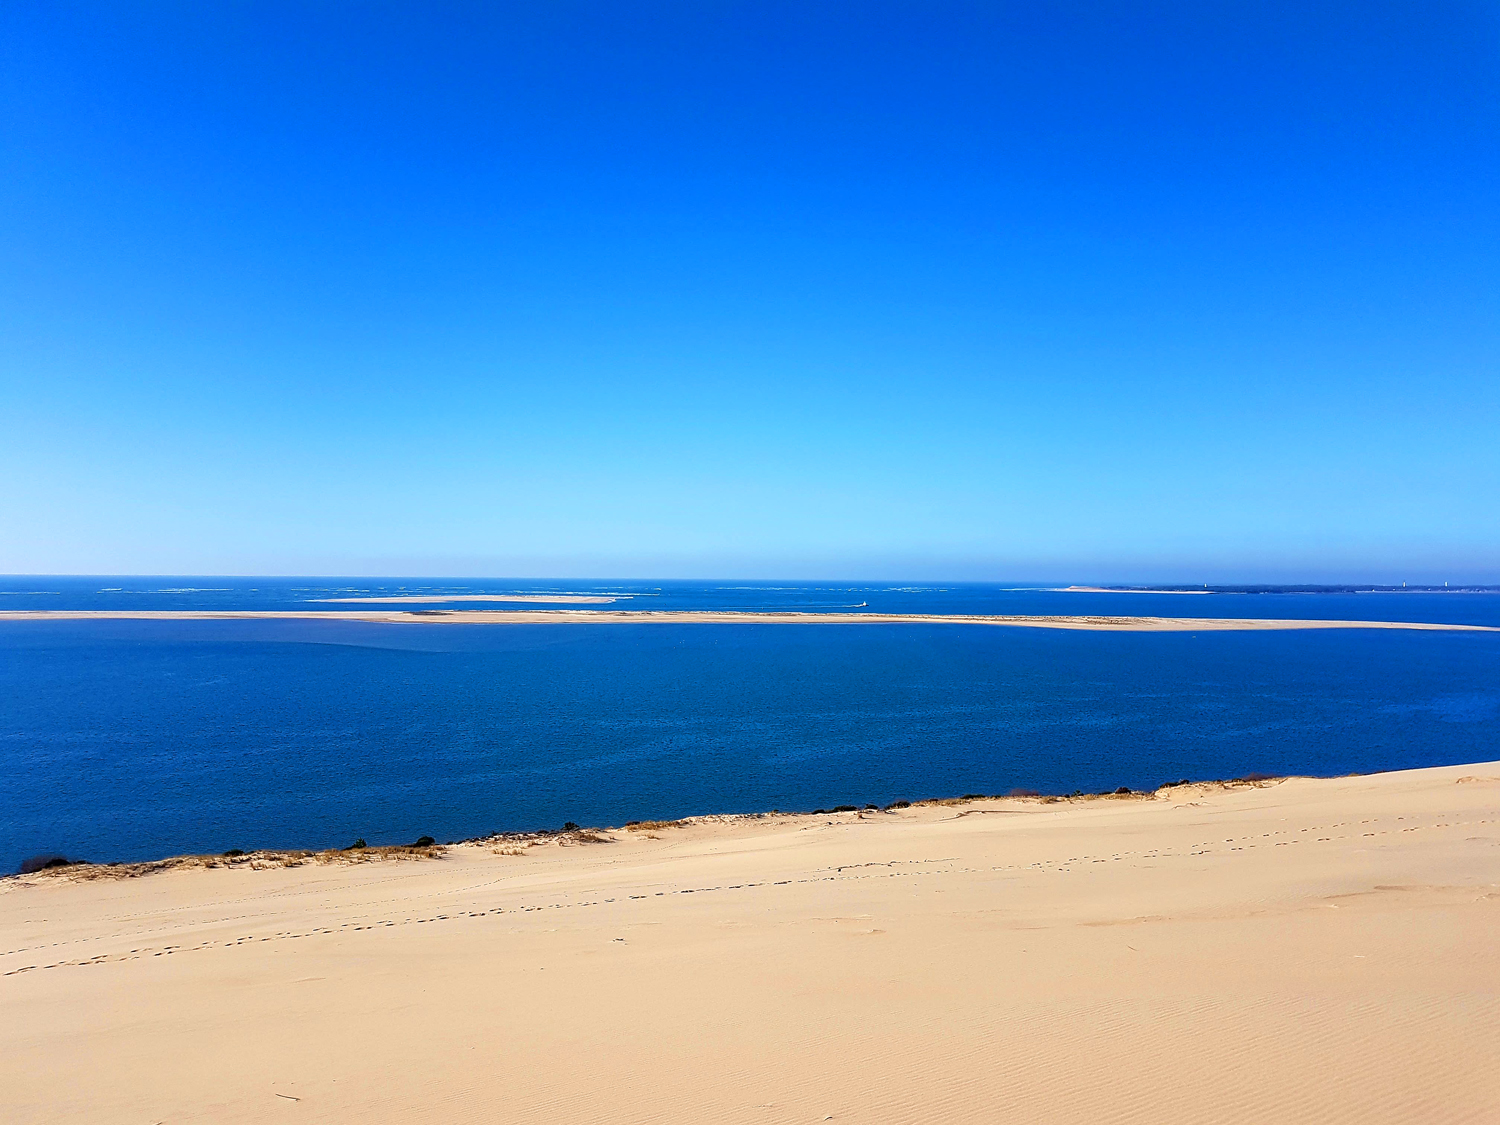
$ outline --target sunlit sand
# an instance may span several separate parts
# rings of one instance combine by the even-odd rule
[[[353,863],[261,855],[133,877],[73,867],[0,882],[1,1117],[8,1122],[577,1121],[624,1122],[1475,1122],[1492,1119],[1500,1089],[1500,762],[1362,777],[1201,785],[1066,801],[976,799],[884,811],[726,818],[471,843],[420,860]]]

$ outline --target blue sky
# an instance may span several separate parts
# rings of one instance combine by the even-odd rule
[[[548,3],[540,4],[6,4],[0,18],[0,572],[272,573],[1161,580],[1500,580],[1500,9],[1492,4]]]

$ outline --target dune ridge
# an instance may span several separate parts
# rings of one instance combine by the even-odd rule
[[[79,881],[62,872],[0,881],[0,1058],[6,1059],[0,1106],[6,1121],[459,1121],[1302,1122],[1479,1122],[1500,1098],[1500,762],[1359,777],[1202,784],[1089,800],[963,799],[881,811],[727,817],[454,846],[420,862],[182,869],[134,879]]]

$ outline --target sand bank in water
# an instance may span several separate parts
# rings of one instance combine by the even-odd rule
[[[1389,629],[1500,632],[1498,627],[1460,624],[1347,620],[1258,619],[1064,615],[1046,616],[700,611],[556,610],[289,611],[119,611],[17,610],[0,612],[0,622],[54,620],[152,620],[299,619],[411,624],[656,624],[968,624],[1101,631],[1203,632],[1208,631],[1318,629]]]
[[[70,870],[0,882],[0,1117],[9,1122],[821,1122],[1452,1122],[1490,1120],[1500,1094],[1500,763],[1363,777],[1169,789],[1154,796],[1069,801],[985,800],[865,814],[705,819],[524,845],[464,845],[420,862],[189,869],[137,878],[78,881]]]
[[[371,604],[484,602],[491,603],[598,604],[607,604],[619,600],[619,596],[573,595],[569,594],[549,595],[502,595],[474,594],[470,595],[420,595],[360,596],[308,599],[318,603],[358,603]]]

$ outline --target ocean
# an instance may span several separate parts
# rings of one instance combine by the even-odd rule
[[[461,839],[489,833],[723,812],[794,810],[972,793],[1091,791],[1258,773],[1340,774],[1500,759],[1500,633],[1361,630],[1188,633],[1080,632],[969,625],[393,625],[351,621],[84,621],[0,622],[0,871],[47,851],[102,862],[225,850]],[[1374,619],[1500,625],[1500,594],[1159,594],[1058,592],[977,585],[530,582],[403,579],[0,578],[0,609],[364,609],[331,597],[505,593],[619,596],[612,609],[728,609]]]

